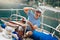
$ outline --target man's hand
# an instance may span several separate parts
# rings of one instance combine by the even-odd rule
[[[36,11],[36,9],[31,7],[25,7],[23,8],[25,13],[28,14],[28,11],[31,10]]]
[[[24,9],[31,10],[35,9],[36,8],[30,7],[24,7]]]

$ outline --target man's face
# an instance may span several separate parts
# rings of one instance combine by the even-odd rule
[[[21,36],[23,36],[24,32],[23,34],[23,31],[18,31],[18,35]]]
[[[41,13],[35,12],[36,19],[37,17],[38,19],[41,15]]]

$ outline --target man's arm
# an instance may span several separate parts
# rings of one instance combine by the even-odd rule
[[[33,25],[29,20],[28,22],[28,26],[29,24],[33,31],[34,30],[38,28],[37,25]]]
[[[24,11],[27,15],[28,13],[28,11],[31,10],[36,11],[36,9],[31,7],[24,7]]]

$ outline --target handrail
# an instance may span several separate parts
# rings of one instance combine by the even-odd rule
[[[55,28],[54,28],[51,26],[44,23],[40,23],[43,25],[53,29],[60,33],[60,31]]]
[[[60,22],[60,19],[54,18],[49,16],[41,15],[45,18],[52,19],[52,20],[56,20]]]
[[[10,17],[12,17],[12,16],[22,17],[23,18],[23,16],[20,15],[17,15],[17,14],[12,14]],[[25,17],[24,18],[25,18]]]
[[[52,7],[42,6],[38,6],[43,9],[51,10],[55,12],[60,12],[60,10],[58,9],[56,9]]]
[[[22,9],[14,9],[10,8],[12,9],[0,9],[1,10],[12,10],[10,11],[17,10],[24,10]]]
[[[13,13],[10,17],[11,20],[12,16],[14,16],[23,18],[27,19],[26,18],[20,15],[14,14]]]

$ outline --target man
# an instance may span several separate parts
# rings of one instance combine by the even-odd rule
[[[24,37],[29,37],[33,39],[34,40],[59,40],[55,37],[53,37],[49,34],[44,34],[46,33],[36,31],[35,29],[37,29],[37,27],[32,25],[32,23],[28,21],[28,23],[32,29],[32,31],[28,31],[25,36],[24,34]]]
[[[16,24],[20,26],[18,27],[17,27],[13,33],[16,34],[17,34],[18,38],[18,40],[23,40],[24,30],[25,32],[26,23],[25,18],[23,18],[17,23]],[[13,40],[16,40],[16,38],[13,38]]]
[[[35,9],[30,7],[26,7],[25,6],[24,11],[27,15],[28,16],[28,20],[35,26],[40,27],[40,21],[41,11]],[[31,28],[29,27],[26,29],[31,30]],[[34,12],[33,13],[33,11],[34,11]]]

